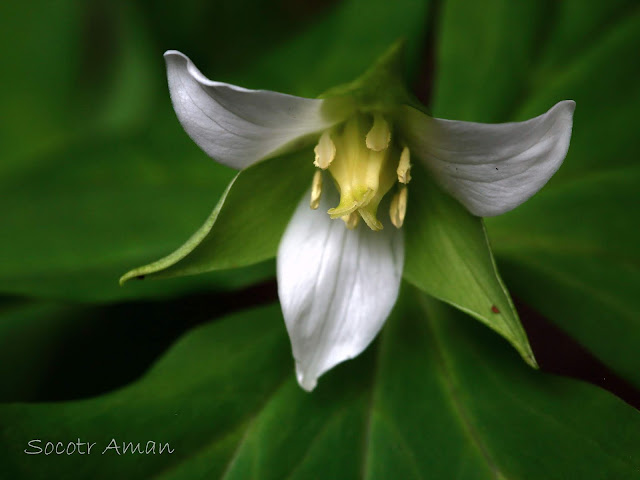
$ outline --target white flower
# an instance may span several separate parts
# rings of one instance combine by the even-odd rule
[[[513,209],[535,194],[559,168],[569,148],[575,102],[562,101],[540,116],[521,123],[485,124],[435,119],[423,113],[401,94],[373,101],[369,90],[361,95],[337,94],[326,99],[307,99],[269,91],[247,89],[207,79],[186,56],[174,50],[165,53],[172,102],[180,122],[192,139],[211,157],[223,164],[239,170],[310,141],[316,143],[314,164],[319,168],[311,181],[311,194],[301,200],[285,232],[278,249],[277,270],[279,296],[295,359],[298,382],[305,390],[313,390],[319,376],[340,362],[359,355],[376,336],[397,300],[404,262],[403,220],[409,197],[412,164],[426,169],[439,184],[476,216],[494,216]],[[383,199],[390,200],[388,213],[377,213]]]

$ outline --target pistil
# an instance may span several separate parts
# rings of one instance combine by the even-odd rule
[[[384,196],[397,181],[401,183],[402,187],[392,200],[390,214],[392,224],[397,228],[401,227],[405,218],[407,194],[405,185],[411,180],[410,171],[410,153],[407,147],[400,148],[397,141],[393,140],[390,126],[382,113],[376,112],[370,116],[360,113],[355,114],[340,127],[324,132],[316,145],[314,166],[330,172],[340,193],[340,203],[327,211],[332,219],[341,218],[349,229],[356,229],[360,217],[374,231],[382,230],[383,224],[377,218],[378,207]],[[318,208],[322,187],[321,171],[317,170],[314,176],[310,204],[312,209]]]

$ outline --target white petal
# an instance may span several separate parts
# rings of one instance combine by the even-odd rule
[[[405,128],[406,140],[415,155],[420,159],[448,192],[462,203],[472,213],[479,216],[495,216],[515,208],[540,190],[562,164],[569,146],[575,101],[561,101],[544,114],[527,121],[517,123],[489,124],[434,119],[411,107],[405,107],[406,121]]]
[[[278,250],[277,270],[279,296],[296,363],[297,378],[301,387],[308,391],[315,388],[318,377],[337,364],[358,355],[369,345],[381,328],[397,299],[404,261],[404,245],[402,233],[387,222],[383,231],[373,233],[362,221],[355,230],[348,230],[342,220],[331,220],[326,211],[338,203],[337,194],[324,191],[319,210],[310,210],[308,194],[302,199],[285,232]]]
[[[185,55],[176,51],[166,51],[165,56],[170,94],[175,111],[182,126],[192,139],[210,156],[221,163],[238,169],[242,169],[259,160],[276,154],[293,141],[325,129],[333,124],[322,112],[323,100],[309,99],[263,90],[251,90],[207,79]]]

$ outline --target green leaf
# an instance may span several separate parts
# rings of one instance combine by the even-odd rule
[[[640,478],[639,440],[640,415],[628,405],[596,387],[527,369],[494,335],[443,305],[424,298],[419,308],[412,293],[384,328],[381,340],[362,357],[344,364],[323,377],[316,392],[307,394],[296,385],[290,349],[277,306],[243,313],[200,327],[184,336],[141,380],[110,395],[68,403],[0,405],[0,432],[3,473],[13,478],[225,478],[316,478],[319,470],[325,478],[546,478]],[[56,442],[96,442],[90,455],[24,455],[32,439]],[[146,446],[149,441],[156,442],[156,454],[118,454],[113,448],[102,453],[112,440]],[[168,443],[175,452],[158,454],[160,443]],[[564,447],[549,449],[549,439]]]
[[[28,5],[2,3],[0,7],[0,36],[13,46],[0,52],[3,67],[1,99],[4,113],[0,132],[4,160],[0,165],[0,194],[3,198],[0,243],[0,291],[4,294],[96,301],[106,301],[134,296],[158,296],[228,284],[227,289],[266,276],[264,268],[195,281],[124,290],[116,282],[125,268],[165,254],[200,223],[233,173],[206,161],[176,122],[166,91],[164,66],[159,52],[154,63],[154,46],[135,7],[122,3],[59,1],[54,4],[38,0]],[[24,41],[13,41],[21,35]]]
[[[486,2],[470,17],[468,2],[450,0],[444,5],[437,68],[438,73],[434,111],[439,116],[477,121],[504,121],[525,119],[544,112],[558,100],[573,99],[577,104],[570,150],[562,167],[542,191],[513,212],[486,221],[499,264],[511,291],[580,341],[616,371],[640,386],[636,351],[640,333],[638,297],[639,231],[632,219],[638,184],[637,160],[640,150],[635,126],[640,105],[640,92],[637,87],[640,64],[632,60],[640,48],[640,11],[636,1],[622,0],[607,2]],[[477,42],[459,42],[461,35],[471,35]]]
[[[618,2],[603,7],[594,2],[585,9],[582,2],[574,2],[571,7],[562,9],[554,23],[558,27],[550,34],[558,38],[566,28],[587,28],[589,17],[608,11],[600,21],[593,24],[589,33],[592,37],[574,50],[561,41],[550,42],[537,67],[531,70],[529,84],[525,86],[527,93],[520,106],[516,107],[516,118],[526,118],[541,113],[558,99],[572,98],[577,102],[571,145],[565,163],[551,181],[557,183],[599,171],[635,165],[640,149],[633,126],[640,106],[640,94],[636,80],[640,74],[640,64],[628,60],[634,57],[640,46],[640,11],[637,7],[637,2]]]
[[[585,176],[547,188],[531,202],[527,202],[517,209],[502,216],[486,219],[497,248],[503,254],[525,253],[534,251],[583,256],[588,259],[598,257],[621,263],[640,265],[640,252],[637,247],[640,242],[640,231],[630,220],[640,180],[640,166],[613,170]]]
[[[199,151],[180,130],[174,118],[169,125],[157,123],[148,140],[145,136],[118,137],[78,144],[52,154],[37,167],[0,179],[0,189],[6,201],[3,205],[3,231],[7,234],[0,236],[0,290],[6,293],[54,298],[107,301],[129,297],[173,295],[190,290],[216,287],[233,288],[272,275],[272,269],[263,267],[205,277],[186,282],[170,282],[124,290],[118,286],[118,279],[127,268],[164,255],[182,241],[201,223],[233,174],[231,170],[202,158]],[[176,162],[175,151],[190,152]]]
[[[640,47],[640,11],[634,0],[617,0],[609,2],[540,2],[533,0],[518,2],[491,1],[472,7],[465,0],[450,0],[444,6],[438,55],[436,93],[433,103],[434,114],[441,117],[466,120],[499,122],[526,119],[544,112],[559,100],[572,99],[577,103],[571,145],[565,163],[552,180],[551,184],[596,171],[633,165],[640,152],[634,127],[637,112],[640,108],[640,95],[636,80],[640,74],[640,63],[631,61]],[[459,42],[461,34],[471,35],[477,42]],[[477,8],[473,15],[469,15],[469,8]]]
[[[42,145],[55,144],[59,138],[66,135],[65,129],[68,125],[67,110],[64,103],[70,96],[71,86],[76,79],[74,67],[78,61],[80,50],[77,39],[81,34],[81,11],[70,1],[61,1],[54,4],[44,1],[37,1],[29,6],[3,2],[0,6],[0,42],[12,48],[4,48],[0,53],[0,61],[3,66],[0,99],[3,106],[0,133],[0,140],[3,146],[3,161],[0,165],[0,172],[20,160],[9,153],[17,152],[20,158],[38,150]],[[15,42],[21,36],[23,41]]]
[[[433,114],[437,117],[480,122],[504,121],[512,110],[514,103],[518,101],[529,72],[530,59],[535,56],[542,32],[549,24],[549,2],[530,0],[511,2],[499,0],[489,0],[481,3],[462,0],[448,0],[443,2],[438,32],[435,86],[435,95],[431,105]],[[474,41],[462,41],[463,37]]]
[[[171,254],[157,261],[130,271],[121,277],[121,283],[135,277],[170,277],[195,274],[216,270],[250,265],[274,257],[282,234],[305,190],[309,188],[313,172],[311,152],[303,151],[257,163],[238,173],[229,185],[216,206],[200,229],[179,248]]]
[[[640,325],[637,312],[640,312],[640,299],[637,294],[640,275],[640,229],[630,221],[630,210],[637,197],[637,187],[640,183],[640,169],[636,167],[595,174],[560,184],[545,191],[536,201],[525,204],[519,210],[487,222],[507,280],[514,293],[559,325],[616,371],[640,387],[640,378],[636,358],[637,347],[640,342]]]
[[[525,333],[509,295],[497,271],[482,220],[472,215],[458,202],[443,192],[420,169],[415,169],[414,178],[410,186],[408,210],[405,226],[406,255],[404,277],[425,292],[454,306],[478,319],[507,339],[530,365],[537,368],[537,364]]]
[[[72,0],[61,0],[53,4],[43,0],[35,0],[27,6],[19,4],[0,6],[0,42],[11,47],[0,52],[3,69],[1,76],[3,87],[0,97],[4,112],[0,137],[4,153],[0,172],[29,167],[47,159],[48,154],[96,133],[113,133],[144,125],[152,109],[155,96],[163,89],[163,70],[160,58],[155,66],[151,61],[154,48],[136,10],[123,2],[114,2],[107,7],[103,2],[79,3]],[[12,41],[19,36],[24,39],[20,42]]]
[[[134,381],[185,331],[200,323],[226,315],[229,311],[261,304],[275,296],[275,282],[268,282],[232,292],[220,291],[207,291],[176,298],[127,300],[105,305],[92,305],[53,301],[30,301],[14,298],[0,298],[0,402],[37,402],[81,398],[98,395]]]

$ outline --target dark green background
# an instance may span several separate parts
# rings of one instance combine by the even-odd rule
[[[260,0],[155,2],[41,0],[0,4],[0,146],[0,478],[406,478],[597,479],[640,478],[640,417],[635,409],[599,387],[529,369],[503,340],[473,320],[403,285],[402,298],[378,341],[358,359],[334,369],[310,396],[296,387],[289,347],[278,306],[251,307],[275,301],[273,262],[193,277],[117,285],[120,274],[170,252],[201,225],[234,173],[208,159],[181,130],[170,105],[161,53],[176,48],[188,54],[209,78],[310,97],[357,76],[398,37],[407,38],[406,73],[410,84],[436,117],[489,122],[519,120],[540,114],[562,99],[577,101],[572,142],[565,164],[543,191],[519,209],[486,222],[499,267],[512,294],[572,337],[627,384],[630,399],[640,385],[640,330],[638,194],[640,144],[637,117],[640,106],[640,10],[636,1],[581,1],[345,0],[328,3]],[[29,439],[73,441],[78,437],[105,445],[109,440],[170,442],[176,452],[170,456],[27,456],[23,452]]]

